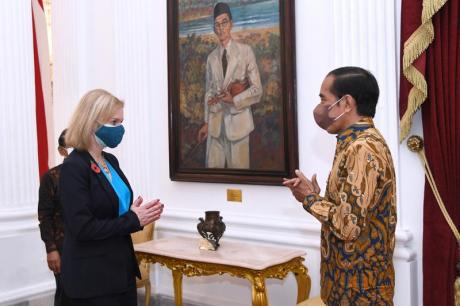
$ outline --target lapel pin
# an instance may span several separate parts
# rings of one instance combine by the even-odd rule
[[[101,171],[99,167],[92,161],[91,162],[91,168],[95,173],[99,174]]]

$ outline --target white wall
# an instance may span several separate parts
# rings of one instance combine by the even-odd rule
[[[36,214],[39,178],[38,172],[35,108],[34,69],[32,29],[31,0],[19,0],[15,1],[0,1],[0,105],[2,110],[0,114],[0,175],[0,304],[16,300],[45,291],[53,286],[54,281],[48,271],[46,263],[46,253],[39,237]]]
[[[148,199],[159,197],[166,204],[164,216],[157,224],[157,237],[176,235],[197,236],[196,230],[197,218],[203,216],[205,210],[220,210],[228,227],[223,239],[235,239],[253,242],[302,248],[307,251],[306,263],[312,278],[312,295],[319,295],[319,223],[305,212],[283,187],[173,182],[169,180],[168,136],[167,55],[166,1],[133,0],[53,1],[54,96],[56,137],[65,126],[80,96],[90,89],[104,87],[126,101],[125,118],[126,135],[121,146],[115,152],[136,193]],[[312,119],[312,111],[318,100],[318,91],[324,75],[333,68],[344,65],[359,65],[370,69],[377,77],[382,91],[376,123],[387,139],[397,166],[399,194],[397,240],[395,255],[397,284],[395,305],[421,305],[421,263],[423,173],[416,157],[398,143],[398,117],[397,102],[399,46],[399,1],[333,0],[322,1],[300,0],[296,2],[297,92],[300,167],[308,174],[317,172],[323,188],[334,152],[334,137],[328,137],[317,127]],[[246,281],[229,277],[184,278],[184,298],[201,302],[206,295],[208,305],[248,305],[250,300],[250,287]],[[270,305],[294,305],[296,293],[295,279],[291,276],[284,281],[272,280],[267,282]],[[172,295],[172,282],[169,271],[156,266],[153,273],[155,293]],[[240,188],[243,192],[243,204],[235,204],[226,201],[226,188]],[[43,276],[43,284],[50,280]]]

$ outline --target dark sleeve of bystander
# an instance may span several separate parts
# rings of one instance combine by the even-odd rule
[[[44,241],[47,253],[57,250],[57,247],[54,232],[54,214],[55,208],[54,206],[57,189],[53,181],[49,171],[42,176],[40,183],[39,191],[38,212],[38,216],[41,239]]]

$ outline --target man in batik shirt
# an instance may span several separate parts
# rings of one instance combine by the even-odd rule
[[[390,151],[383,137],[374,126],[373,119],[379,94],[378,83],[371,73],[363,69],[355,67],[344,67],[331,71],[323,81],[320,92],[321,103],[314,110],[315,122],[330,134],[337,134],[337,142],[334,160],[327,184],[325,195],[320,197],[320,189],[314,174],[310,180],[297,169],[296,177],[284,180],[284,185],[290,188],[296,199],[303,204],[305,209],[322,223],[321,236],[321,297],[326,305],[393,305],[394,281],[393,253],[395,244],[396,206],[395,173]]]
[[[40,181],[39,193],[38,212],[39,226],[42,240],[45,244],[47,255],[47,263],[49,268],[54,274],[56,282],[56,288],[54,306],[60,306],[71,305],[62,288],[60,278],[61,258],[64,235],[64,224],[62,218],[62,208],[59,200],[58,189],[58,185],[61,168],[61,164],[45,172]],[[59,154],[65,158],[68,154],[65,142],[65,129],[61,134],[58,140],[59,145],[58,150]]]

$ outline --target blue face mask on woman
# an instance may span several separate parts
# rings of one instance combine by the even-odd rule
[[[122,140],[125,130],[122,124],[116,126],[108,124],[106,124],[102,126],[95,132],[97,142],[103,147],[107,146],[111,148],[115,148]]]

